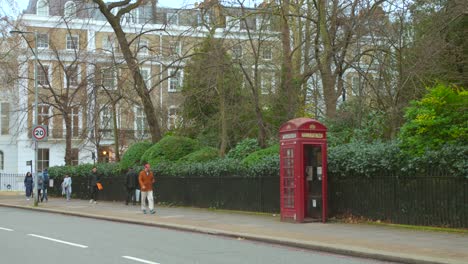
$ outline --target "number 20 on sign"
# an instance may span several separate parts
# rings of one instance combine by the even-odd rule
[[[35,141],[41,141],[46,140],[47,136],[47,128],[46,126],[38,125],[33,128],[32,135]]]

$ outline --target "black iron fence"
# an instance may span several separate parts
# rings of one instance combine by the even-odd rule
[[[332,180],[329,184],[329,197],[330,215],[351,214],[355,216],[361,216],[375,220],[389,221],[395,223],[415,225],[428,225],[458,227],[468,227],[468,179],[451,177],[415,177],[407,178],[385,177],[368,179],[362,178]]]
[[[329,189],[329,217],[350,214],[376,220],[380,220],[403,224],[460,227],[468,228],[468,179],[464,178],[444,177],[419,177],[405,178],[389,177],[367,178],[337,179],[330,176]],[[279,178],[275,177],[254,178],[248,177],[221,177],[217,178],[199,177],[158,177],[155,186],[155,198],[157,202],[170,205],[178,205],[211,208],[276,213],[280,212],[279,189]],[[125,186],[125,175],[120,176],[102,178],[104,190],[99,193],[99,200],[124,201],[126,193]],[[73,197],[84,199],[88,199],[87,179],[75,177],[73,181]],[[61,179],[57,179],[54,183],[54,188],[48,192],[60,195],[60,189]]]

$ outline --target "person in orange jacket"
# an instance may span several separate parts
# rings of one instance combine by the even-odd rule
[[[141,191],[141,208],[144,214],[146,214],[147,213],[146,208],[146,199],[148,199],[149,208],[150,210],[150,214],[155,214],[154,206],[153,191],[153,184],[155,181],[153,173],[150,169],[150,165],[146,164],[143,169],[139,174],[139,175],[138,179]]]

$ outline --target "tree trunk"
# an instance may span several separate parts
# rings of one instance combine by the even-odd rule
[[[67,111],[62,118],[64,118],[65,126],[65,155],[64,159],[65,161],[65,165],[69,166],[72,165],[72,133],[73,133],[71,124],[71,120],[70,116]]]
[[[120,146],[119,139],[119,130],[117,120],[117,115],[116,102],[112,102],[112,106],[113,116],[112,114],[113,120],[112,119],[113,125],[114,143],[114,145],[115,161],[118,162],[120,161],[120,157],[119,150]]]

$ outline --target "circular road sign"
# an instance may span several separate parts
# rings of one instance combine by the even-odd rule
[[[34,139],[40,141],[45,139],[47,135],[47,130],[45,126],[38,125],[33,128],[33,135]]]

